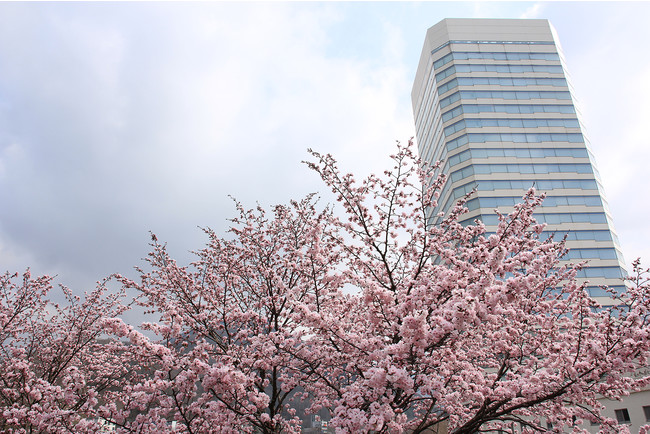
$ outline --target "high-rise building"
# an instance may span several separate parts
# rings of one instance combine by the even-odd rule
[[[469,224],[479,217],[490,228],[496,225],[495,207],[506,213],[532,185],[547,195],[543,207],[536,212],[537,221],[548,223],[547,233],[555,233],[557,239],[567,234],[570,251],[566,258],[573,262],[588,261],[589,267],[580,271],[579,278],[589,280],[589,293],[606,305],[607,295],[601,284],[623,291],[623,261],[598,174],[582,126],[555,31],[547,20],[493,19],[446,19],[428,29],[412,92],[412,99],[420,157],[427,162],[442,161],[443,170],[449,177],[441,193],[439,210],[446,211],[461,197],[476,187],[476,193],[467,203],[470,212],[462,218]]]
[[[555,233],[558,239],[567,234],[568,260],[575,262],[586,260],[590,266],[581,272],[580,278],[589,280],[589,293],[603,304],[612,303],[600,285],[623,291],[623,261],[601,185],[564,65],[563,56],[554,30],[547,20],[491,19],[446,19],[428,29],[412,92],[412,99],[420,157],[427,162],[442,161],[442,170],[450,176],[442,190],[437,212],[448,210],[457,200],[476,187],[476,194],[466,203],[470,211],[462,218],[468,223],[480,218],[490,231],[496,224],[495,207],[507,213],[531,185],[548,194],[544,204],[535,214],[538,220],[547,223],[547,233]],[[602,400],[606,408],[604,414],[628,425],[632,433],[650,421],[650,389],[629,395],[623,402]],[[585,426],[589,431],[596,432],[599,426]]]

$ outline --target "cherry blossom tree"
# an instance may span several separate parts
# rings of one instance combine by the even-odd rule
[[[130,376],[131,368],[124,364],[126,350],[122,343],[109,339],[104,333],[103,319],[121,315],[126,309],[122,302],[123,292],[107,292],[105,281],[83,298],[73,295],[69,289],[61,287],[65,301],[62,305],[54,303],[47,298],[52,292],[52,278],[47,276],[34,279],[28,270],[21,278],[16,274],[7,273],[0,277],[0,431],[5,432],[98,432],[102,422],[98,412],[99,407],[111,398]]]
[[[331,221],[345,236],[339,238],[347,283],[358,289],[355,296],[342,297],[331,307],[305,317],[305,324],[312,330],[311,345],[319,351],[299,356],[319,379],[307,388],[315,397],[313,410],[322,407],[332,409],[333,423],[341,432],[422,432],[444,423],[453,434],[501,429],[509,432],[514,424],[528,432],[547,431],[543,422],[552,422],[555,431],[576,427],[583,421],[598,422],[606,433],[622,429],[601,415],[597,397],[616,399],[647,386],[650,379],[644,372],[650,348],[648,276],[635,264],[636,277],[626,294],[612,294],[612,307],[599,306],[576,281],[576,272],[581,266],[561,263],[566,248],[564,240],[539,239],[544,226],[536,223],[533,214],[544,198],[531,190],[509,215],[500,215],[497,230],[489,235],[481,222],[465,227],[458,220],[466,210],[463,199],[447,215],[437,214],[437,198],[446,178],[430,176],[439,167],[423,168],[413,155],[410,146],[399,148],[392,171],[356,183],[352,174],[341,175],[333,158],[313,152],[316,162],[310,163],[343,204],[346,218]]]
[[[337,293],[340,281],[333,239],[327,228],[331,216],[328,210],[317,212],[314,197],[309,197],[301,201],[275,207],[270,217],[262,208],[247,211],[238,203],[239,218],[233,218],[230,239],[219,238],[212,230],[206,230],[209,240],[208,246],[197,253],[198,260],[189,267],[182,267],[170,258],[164,246],[153,236],[153,251],[149,257],[150,272],[142,270],[141,283],[124,280],[126,286],[141,292],[143,305],[159,317],[157,322],[143,325],[145,329],[157,337],[152,342],[118,320],[112,325],[114,333],[130,338],[145,370],[151,371],[151,376],[123,396],[127,398],[112,410],[126,412],[114,422],[128,430],[158,431],[172,424],[187,432],[300,432],[300,421],[294,412],[303,385],[310,380],[302,361],[292,355],[304,347],[307,330],[300,322],[303,311],[318,312],[323,301]]]

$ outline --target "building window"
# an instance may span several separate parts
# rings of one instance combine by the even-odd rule
[[[624,423],[628,424],[631,422],[628,410],[625,408],[621,409],[616,409],[615,412],[616,418],[619,424],[620,423]]]
[[[645,415],[646,422],[650,422],[650,406],[643,406],[644,415]]]

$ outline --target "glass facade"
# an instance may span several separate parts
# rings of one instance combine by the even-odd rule
[[[428,30],[412,93],[412,99],[420,157],[427,162],[442,161],[442,169],[449,177],[441,192],[439,211],[447,211],[461,197],[475,189],[475,194],[467,203],[469,210],[462,223],[469,224],[480,218],[490,229],[497,223],[494,208],[507,213],[531,185],[548,195],[546,201],[536,214],[538,221],[548,224],[546,234],[559,238],[566,237],[570,251],[564,259],[572,261],[588,261],[589,267],[579,272],[579,278],[589,280],[589,292],[596,297],[607,296],[598,286],[605,285],[619,289],[624,288],[621,278],[624,274],[622,258],[589,146],[585,139],[563,63],[563,56],[556,42],[553,30],[547,20],[490,20],[447,19]]]

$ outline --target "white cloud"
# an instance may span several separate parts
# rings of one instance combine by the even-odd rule
[[[650,158],[650,145],[647,134],[647,121],[650,111],[647,101],[650,97],[650,89],[647,78],[650,73],[650,60],[645,56],[640,56],[650,42],[650,31],[643,18],[650,12],[650,5],[625,3],[616,7],[612,4],[593,4],[582,12],[582,20],[589,25],[589,31],[571,26],[571,15],[556,19],[556,25],[561,39],[588,133],[609,204],[615,228],[618,233],[625,258],[628,263],[637,257],[650,258],[650,229],[646,217],[650,212],[650,205],[643,197],[647,189],[644,175]]]
[[[522,13],[518,16],[518,18],[523,19],[529,19],[540,18],[541,11],[542,11],[544,7],[542,3],[535,3],[529,7]]]
[[[8,207],[0,213],[0,238],[5,254],[22,248],[41,270],[58,269],[63,281],[72,285],[91,282],[115,271],[126,272],[146,254],[148,230],[156,231],[178,255],[201,246],[204,237],[196,225],[222,228],[234,208],[226,195],[232,194],[251,206],[259,199],[264,205],[283,201],[324,187],[301,163],[308,147],[338,155],[352,169],[360,165],[372,171],[396,138],[412,132],[411,112],[398,108],[408,94],[406,71],[391,57],[400,54],[399,30],[394,28],[381,42],[389,51],[378,63],[328,54],[328,27],[341,18],[327,6],[203,4],[86,4],[46,5],[1,5],[0,38],[0,99],[8,103],[0,107],[0,123],[6,133],[0,137],[0,151],[15,137],[25,144],[25,161],[4,170],[3,184],[16,186],[0,194]]]

